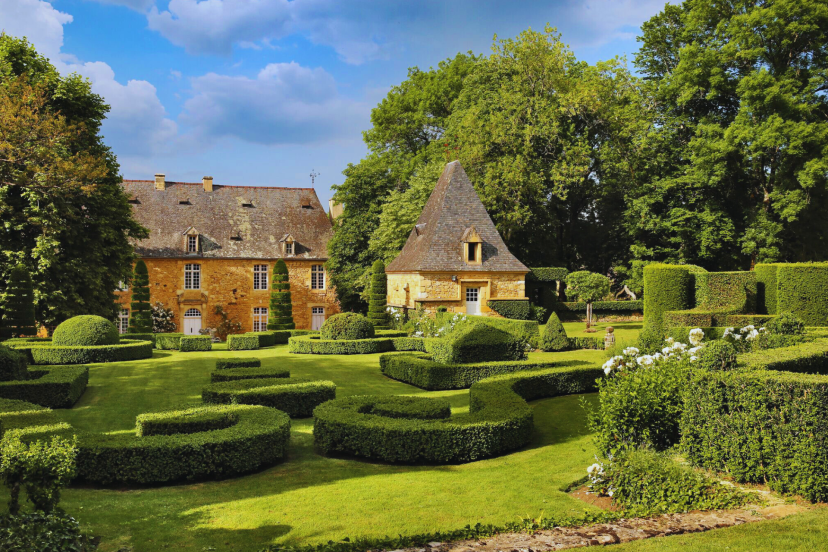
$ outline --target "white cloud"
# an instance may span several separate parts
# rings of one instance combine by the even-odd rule
[[[102,61],[80,62],[72,55],[61,51],[63,44],[63,26],[73,21],[71,15],[56,10],[50,3],[43,0],[2,0],[0,4],[0,21],[5,32],[10,35],[20,37],[26,36],[39,52],[49,58],[62,75],[76,72],[90,79],[93,91],[101,96],[112,107],[101,128],[106,141],[117,155],[145,155],[162,150],[177,131],[175,122],[166,117],[166,112],[157,95],[155,87],[147,81],[130,79],[125,86],[118,82],[111,67]]]
[[[179,121],[193,130],[190,139],[202,142],[228,137],[235,137],[245,141],[263,144],[296,144],[328,141],[355,135],[354,129],[368,126],[369,105],[344,98],[338,93],[334,78],[321,68],[311,69],[292,62],[270,64],[263,68],[255,78],[222,75],[211,73],[192,79],[192,98],[186,101]]]

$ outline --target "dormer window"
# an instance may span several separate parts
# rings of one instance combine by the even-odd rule
[[[462,252],[464,263],[471,265],[482,265],[482,240],[475,228],[472,226],[465,230],[461,239]]]
[[[303,209],[312,209],[312,207],[311,203],[309,199],[302,199],[301,204]]]
[[[185,199],[183,200],[179,200],[179,205],[191,205],[191,203],[189,199]]]
[[[286,234],[280,241],[282,245],[282,252],[284,256],[292,256],[296,254],[297,246],[298,245],[295,240],[290,234]]]
[[[194,227],[189,227],[183,234],[184,243],[183,245],[185,252],[189,255],[196,255],[201,253],[202,245],[199,233]]]
[[[242,203],[242,207],[245,208],[253,208],[254,206],[252,202],[253,201],[247,201]]]

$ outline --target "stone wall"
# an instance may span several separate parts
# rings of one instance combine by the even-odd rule
[[[464,294],[465,287],[472,286],[480,288],[481,313],[494,315],[485,303],[490,299],[516,299],[525,297],[525,274],[488,272],[462,272],[458,273],[388,273],[388,296],[387,301],[389,305],[415,308],[417,304],[422,304],[427,311],[436,311],[437,307],[444,306],[451,312],[465,313]],[[452,276],[456,276],[456,281],[452,281]]]
[[[190,259],[167,259],[145,258],[149,273],[151,305],[160,300],[166,308],[173,308],[178,331],[182,331],[184,313],[191,308],[198,308],[202,314],[202,328],[216,327],[221,319],[214,311],[216,305],[222,306],[231,319],[239,319],[244,331],[253,331],[253,307],[269,307],[271,289],[253,290],[253,266],[265,263],[268,267],[268,285],[272,277],[272,270],[276,260]],[[297,329],[309,329],[311,325],[311,308],[315,306],[325,307],[326,317],[339,312],[339,306],[333,289],[329,287],[330,277],[326,274],[326,290],[312,290],[310,285],[311,277],[311,266],[321,262],[296,259],[285,260],[288,267],[292,294],[293,316]],[[184,290],[184,266],[189,263],[201,264],[201,290]],[[118,302],[128,309],[131,298],[131,291],[117,292]]]

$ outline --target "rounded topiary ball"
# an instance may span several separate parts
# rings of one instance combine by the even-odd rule
[[[700,368],[713,371],[725,371],[735,369],[737,362],[737,351],[735,347],[729,343],[720,340],[707,343],[702,350],[699,355],[698,363]]]
[[[366,317],[356,313],[340,313],[332,316],[325,321],[321,329],[321,338],[325,340],[347,340],[366,339],[374,337],[375,333],[374,326]]]
[[[58,346],[93,346],[118,344],[120,340],[118,331],[114,323],[102,317],[93,315],[81,315],[69,319],[60,324],[53,333],[52,344]]]

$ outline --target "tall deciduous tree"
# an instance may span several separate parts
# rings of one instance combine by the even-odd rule
[[[285,261],[279,258],[274,265],[271,282],[271,294],[269,316],[267,327],[270,330],[290,330],[295,328],[295,324],[292,316],[292,299],[290,290],[289,275],[288,269]]]
[[[117,312],[114,293],[119,281],[129,281],[134,255],[130,240],[147,237],[146,230],[134,220],[128,199],[121,186],[116,159],[99,134],[101,124],[109,108],[100,96],[91,92],[90,82],[77,75],[63,76],[26,41],[0,34],[0,225],[0,254],[5,262],[0,263],[0,293],[4,294],[11,266],[24,261],[32,267],[36,317],[43,324],[52,325],[73,315],[96,314],[112,320]]]
[[[132,280],[132,297],[128,333],[151,333],[153,330],[152,311],[150,304],[150,294],[148,270],[144,261],[139,259],[135,264],[134,273]]]
[[[824,244],[828,236],[826,180],[828,173],[828,9],[824,2],[810,0],[733,0],[722,2],[688,0],[679,6],[670,5],[642,26],[641,49],[635,61],[648,83],[646,91],[656,108],[651,130],[643,143],[650,159],[647,176],[632,195],[626,219],[636,256],[699,264],[714,270],[747,266],[754,261],[828,259]]]
[[[4,338],[27,336],[34,336],[37,332],[35,317],[33,284],[29,272],[23,265],[18,265],[11,270],[6,292],[6,299],[4,307],[1,328],[1,332]]]

